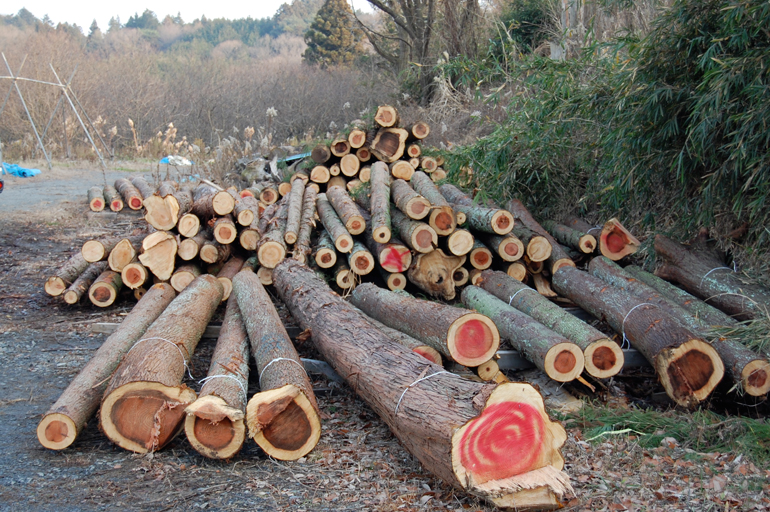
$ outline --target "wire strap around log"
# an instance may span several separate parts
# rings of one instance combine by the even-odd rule
[[[420,382],[428,379],[437,375],[444,374],[452,374],[451,372],[445,371],[439,371],[439,372],[422,377],[416,380],[411,384],[406,387],[402,393],[397,404],[395,408],[394,415],[397,415],[400,405],[406,393],[410,388],[414,386]]]
[[[206,377],[200,380],[199,384],[203,385],[207,382],[214,379],[219,378],[228,378],[233,380],[238,383],[244,396],[244,399],[247,400],[248,398],[246,389],[244,385],[241,380],[231,375],[220,374]]]
[[[194,381],[194,379],[187,364],[187,360],[184,355],[180,346],[180,345],[169,340],[161,337],[152,337],[148,338],[145,338],[138,341],[130,348],[127,354],[131,352],[134,348],[142,342],[146,341],[157,340],[165,342],[172,345],[177,348],[183,361],[184,368],[187,372],[190,379]]]
[[[260,373],[259,377],[259,381],[260,389],[262,389],[261,381],[264,373],[273,363],[284,360],[285,361],[289,361],[299,366],[307,376],[307,373],[303,365],[295,360],[290,358],[279,357],[272,360],[264,367]]]
[[[520,292],[529,290],[538,293],[540,293],[533,289],[528,287],[524,287],[519,290],[509,297],[509,306],[511,305],[513,300]]]
[[[640,303],[629,310],[625,316],[622,322],[622,342],[621,349],[631,348],[630,340],[626,337],[625,330],[625,323],[627,319],[632,312],[639,307],[646,305],[651,305],[649,306],[658,307],[654,304],[650,303]]]
[[[719,270],[728,270],[737,273],[737,268],[734,261],[734,266],[733,268],[727,267],[718,267],[714,268],[709,271],[702,277],[700,282],[699,287],[702,287],[704,279],[707,277],[713,272]]]

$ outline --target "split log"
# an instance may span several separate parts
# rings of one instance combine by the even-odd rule
[[[139,290],[149,279],[149,271],[137,259],[125,266],[121,272],[121,279],[124,285],[133,290]]]
[[[348,256],[348,265],[352,272],[358,275],[367,275],[375,268],[375,259],[371,252],[359,241],[355,241],[352,249]]]
[[[177,268],[172,275],[169,281],[172,286],[178,293],[185,289],[191,282],[201,274],[201,270],[196,264],[185,264],[187,265],[182,265]]]
[[[579,376],[584,368],[584,355],[582,350],[572,341],[548,328],[536,320],[504,302],[485,290],[475,286],[468,286],[463,291],[461,297],[464,305],[489,317],[499,329],[502,337],[509,340],[511,345],[551,378],[559,382],[570,382]]]
[[[647,304],[627,292],[611,286],[589,274],[570,267],[562,267],[553,277],[553,286],[560,295],[568,298],[596,317],[605,319],[615,331],[625,336],[635,348],[647,358],[656,370],[659,378],[668,395],[677,403],[684,406],[694,406],[706,399],[722,378],[724,373],[724,366],[715,349],[658,306]]]
[[[230,244],[224,245],[214,240],[206,240],[200,248],[199,256],[202,261],[212,265],[226,261],[230,256],[232,252],[232,247]]]
[[[452,277],[454,282],[455,287],[461,287],[468,283],[469,277],[469,272],[466,268],[462,267],[458,267],[454,272]]]
[[[544,297],[551,299],[555,299],[558,295],[551,286],[550,282],[544,274],[543,272],[532,274],[532,281],[536,291]]]
[[[620,223],[618,219],[612,218],[604,224],[600,237],[600,252],[606,257],[614,261],[617,261],[628,255],[635,253],[639,248],[641,243]]]
[[[314,448],[320,438],[321,428],[318,406],[312,388],[312,384],[306,373],[298,355],[269,296],[254,273],[239,273],[233,280],[233,292],[239,305],[251,345],[251,351],[257,366],[259,383],[261,392],[253,396],[248,403],[246,420],[250,435],[267,454],[280,460],[295,460],[304,456]]]
[[[223,302],[229,299],[232,289],[232,280],[239,271],[243,268],[245,261],[242,257],[234,256],[232,258],[228,259],[216,275],[223,287]],[[251,267],[253,270],[253,265]]]
[[[278,266],[275,273],[278,292],[299,324],[313,333],[313,342],[321,354],[387,424],[409,452],[418,458],[425,468],[446,482],[468,492],[484,497],[499,506],[517,506],[519,510],[532,510],[558,507],[558,502],[570,489],[567,476],[560,472],[564,462],[557,450],[567,438],[563,428],[547,418],[540,395],[530,385],[509,383],[496,387],[465,380],[449,373],[397,344],[365,320],[343,300],[333,294],[326,285],[309,270],[289,260]],[[500,451],[496,447],[501,444],[513,448]],[[313,307],[318,304],[326,304],[323,308]]]
[[[283,199],[280,203],[275,216],[269,221],[269,225],[263,233],[258,243],[257,256],[262,267],[271,269],[287,256],[287,247],[285,241],[285,232],[288,215],[288,200]]]
[[[596,250],[597,244],[596,238],[592,235],[588,234],[550,220],[547,220],[542,223],[543,228],[547,230],[560,244],[570,247],[585,254],[591,254]]]
[[[447,250],[450,253],[457,256],[462,256],[468,254],[473,249],[475,240],[473,235],[468,230],[458,228],[447,236],[443,238],[444,246]]]
[[[359,173],[360,165],[360,161],[356,155],[352,154],[347,154],[341,158],[339,163],[340,169],[341,174],[347,177],[351,178],[355,176]]]
[[[337,261],[337,253],[335,249],[335,244],[328,233],[324,228],[320,234],[313,254],[313,258],[315,262],[320,268],[324,269],[333,267]],[[351,249],[352,247],[352,238],[351,240]]]
[[[66,290],[63,295],[64,301],[68,304],[73,305],[78,303],[84,294],[86,294],[92,284],[101,274],[107,270],[107,262],[102,261],[91,263],[85,270]]]
[[[234,221],[232,215],[228,214],[225,216],[213,219],[209,223],[212,228],[213,235],[216,241],[224,245],[228,245],[235,241],[238,235],[238,231]]]
[[[511,213],[501,209],[487,208],[479,206],[467,206],[459,204],[451,204],[451,206],[456,213],[459,212],[465,215],[470,228],[481,232],[500,235],[506,235],[514,228],[514,218]]]
[[[481,242],[477,240],[474,240],[474,244],[469,255],[469,262],[474,268],[482,270],[488,269],[492,265],[493,257],[492,252]]]
[[[316,188],[308,186],[304,189],[303,204],[303,208],[300,221],[300,226],[298,235],[292,255],[294,259],[304,263],[311,252],[310,240],[312,232],[316,225],[315,221],[318,192]]]
[[[430,212],[430,202],[413,190],[411,186],[403,180],[395,179],[391,184],[391,193],[392,199],[398,209],[410,218],[416,220],[420,220],[427,216]]]
[[[531,230],[547,239],[551,246],[551,253],[548,260],[549,269],[552,275],[563,266],[570,266],[575,267],[575,263],[561,248],[558,243],[534,218],[521,201],[514,199],[508,202],[508,209],[520,223],[524,225]]]
[[[130,181],[134,186],[140,193],[143,199],[147,199],[155,194],[156,189],[148,184],[148,182],[142,177],[135,177]]]
[[[124,178],[120,178],[115,181],[114,187],[120,194],[125,202],[131,210],[140,210],[143,205],[142,196],[135,186],[128,180]]]
[[[357,312],[367,321],[391,339],[402,346],[423,357],[434,364],[441,366],[443,363],[441,353],[429,345],[399,330],[390,327],[363,312],[359,309],[354,307]]]
[[[160,281],[167,281],[172,275],[178,247],[176,239],[173,235],[165,231],[157,231],[144,238],[142,245],[143,253],[138,256],[139,261],[155,275]]]
[[[381,162],[376,162],[372,167],[371,196],[370,207],[371,217],[371,229],[374,240],[380,243],[386,243],[390,240],[391,236],[390,197],[390,175],[387,166]]]
[[[340,187],[329,187],[326,192],[326,196],[329,202],[333,207],[348,232],[352,235],[358,235],[364,232],[366,224],[362,216],[361,216],[355,203],[346,190]]]
[[[211,240],[211,232],[208,230],[204,230],[197,234],[193,237],[180,240],[178,243],[178,256],[185,261],[190,261],[197,257],[206,242]]]
[[[446,300],[452,300],[455,296],[455,289],[453,277],[455,270],[466,262],[466,256],[446,255],[440,248],[428,253],[420,253],[414,260],[406,275],[410,281],[424,291],[435,297],[440,297]]]
[[[408,131],[411,137],[421,140],[427,137],[430,133],[430,128],[429,124],[423,121],[418,121],[409,127]]]
[[[185,409],[186,416],[184,425],[186,436],[195,450],[207,457],[217,459],[229,459],[240,451],[246,436],[245,418],[249,372],[249,340],[236,299],[232,297],[228,302],[216,346],[212,356],[209,371],[197,400]]]
[[[310,177],[310,181],[321,184],[326,183],[330,180],[331,176],[330,172],[328,167],[321,165],[317,165],[311,170]]]
[[[171,286],[165,283],[153,286],[139,301],[111,335],[104,342],[43,417],[37,428],[37,436],[40,443],[48,449],[61,450],[70,446],[82,431],[86,423],[96,412],[109,379],[124,356],[173,299],[175,294]]]
[[[365,282],[351,293],[350,301],[368,315],[389,326],[403,332],[426,343],[450,359],[466,366],[477,366],[491,358],[499,346],[500,336],[494,323],[484,315],[459,308],[415,298],[403,292],[391,292]]]
[[[399,272],[390,273],[380,267],[379,271],[388,289],[393,291],[400,290],[404,290],[406,286],[407,282],[407,278],[403,273]]]
[[[357,128],[353,128],[350,132],[348,136],[348,141],[352,149],[358,149],[362,147],[366,142],[366,132],[363,130]]]
[[[709,336],[711,327],[701,318],[691,315],[682,304],[640,281],[606,257],[593,258],[589,266],[589,271],[595,276],[612,285],[625,290],[647,303],[656,304],[682,323],[686,327],[705,338]],[[738,342],[725,337],[719,337],[711,343],[724,363],[727,374],[733,381],[737,389],[741,389],[753,396],[761,396],[770,391],[770,363]]]
[[[385,128],[399,125],[399,116],[396,109],[389,105],[379,105],[374,117],[375,124]]]
[[[145,220],[151,225],[159,230],[170,230],[177,226],[179,219],[190,211],[193,207],[193,197],[189,191],[177,191],[171,186],[166,184],[161,186],[155,194],[144,199],[143,203],[145,210]]]
[[[479,286],[499,299],[529,316],[578,345],[583,352],[586,372],[597,378],[610,378],[622,370],[624,362],[624,355],[619,345],[608,338],[605,334],[567,312],[557,305],[544,298],[533,289],[510,277],[506,273],[495,271],[486,271],[481,274]]]
[[[407,161],[402,160],[398,160],[389,164],[389,170],[392,175],[394,179],[401,179],[407,181],[411,181],[415,171],[415,168]]]
[[[91,302],[98,307],[107,307],[111,305],[115,302],[118,293],[122,287],[122,281],[121,274],[110,270],[104,270],[93,282],[88,291],[88,295]]]
[[[356,152],[356,155],[358,158],[360,162],[364,163],[370,161],[372,155],[371,154],[370,150],[366,147],[361,147],[363,148],[359,148]]]
[[[103,193],[104,193],[104,199],[106,204],[109,205],[110,210],[114,212],[119,212],[124,208],[124,203],[121,196],[116,189],[116,188],[110,185],[105,185]]]
[[[286,227],[284,233],[284,239],[287,244],[293,244],[296,242],[303,210],[303,199],[305,192],[305,183],[301,180],[295,179],[292,183],[291,191],[289,195],[288,208]]]
[[[331,142],[330,148],[332,155],[340,158],[345,156],[349,154],[351,149],[350,143],[345,139],[337,139]]]
[[[221,300],[222,286],[214,276],[205,274],[200,276],[172,301],[125,356],[106,389],[100,412],[101,429],[110,440],[122,448],[139,453],[153,452],[165,446],[182,429],[184,409],[196,399],[196,393],[181,383],[196,346]]]
[[[134,260],[141,249],[141,244],[145,234],[140,234],[120,240],[110,251],[107,259],[110,269],[117,272],[121,272],[125,266]]]
[[[526,253],[524,245],[520,239],[514,235],[501,236],[497,235],[482,235],[478,236],[484,244],[504,261],[509,262],[514,262],[520,260]]]
[[[103,191],[102,187],[94,186],[89,189],[87,193],[87,198],[89,207],[92,211],[97,212],[103,211],[105,207],[105,203]]]
[[[685,290],[715,306],[724,312],[739,319],[753,319],[766,317],[770,308],[770,290],[749,282],[730,268],[724,267],[712,267],[710,263],[704,263],[684,246],[658,234],[654,242],[655,251],[664,261],[664,265],[656,271],[656,275],[665,279],[674,281],[681,285]]]
[[[526,226],[518,224],[516,224],[513,229],[514,234],[526,247],[525,253],[528,257],[530,261],[541,262],[548,260],[552,253],[553,247],[544,236],[540,235]]]
[[[443,197],[435,184],[424,172],[416,171],[412,177],[411,184],[415,191],[427,199],[432,205],[428,223],[436,232],[439,236],[446,236],[453,232],[456,228],[457,222],[454,211],[444,197]]]
[[[426,223],[411,219],[402,213],[391,204],[391,226],[393,231],[393,235],[405,242],[410,248],[420,253],[428,253],[433,251],[434,247],[438,245],[438,237],[436,231]]]
[[[330,149],[327,145],[323,144],[317,144],[311,152],[311,158],[314,162],[318,164],[322,164],[328,161],[331,157],[331,153]]]
[[[382,128],[377,133],[370,147],[370,151],[375,157],[384,162],[390,163],[400,159],[404,153],[406,140],[408,136],[407,131],[401,128]]]
[[[77,252],[52,276],[47,279],[44,288],[47,294],[54,297],[62,294],[89,266],[89,262],[84,259],[81,252]]]

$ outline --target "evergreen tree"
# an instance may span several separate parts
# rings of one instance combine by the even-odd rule
[[[353,27],[352,11],[346,0],[326,0],[305,35],[305,41],[308,47],[303,56],[307,63],[318,64],[322,67],[345,65],[350,65],[363,51],[360,31]]]
[[[89,41],[95,39],[100,39],[102,38],[102,34],[95,18],[90,26],[89,33],[88,37]]]

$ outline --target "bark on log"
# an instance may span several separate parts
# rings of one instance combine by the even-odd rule
[[[289,260],[278,266],[275,273],[278,292],[302,327],[311,330],[314,343],[323,356],[389,426],[405,447],[431,472],[451,485],[488,499],[499,506],[517,506],[519,510],[532,510],[558,507],[558,500],[570,490],[567,476],[561,470],[564,462],[557,450],[567,438],[563,428],[547,419],[540,395],[530,385],[509,383],[497,387],[468,381],[448,373],[405,348],[393,343],[390,338],[367,322],[343,300],[333,294],[326,285],[309,270]],[[502,445],[508,447],[503,451],[495,447]],[[323,308],[313,307],[318,304],[326,304]]]
[[[115,181],[115,187],[131,210],[140,210],[143,205],[142,196],[136,187],[128,180],[124,178],[120,178]]]
[[[148,182],[142,177],[134,177],[131,181],[134,186],[140,193],[143,199],[147,199],[155,194],[156,189],[148,184]]]
[[[455,270],[464,264],[467,258],[463,256],[446,255],[440,248],[427,253],[420,253],[414,260],[407,272],[407,276],[410,281],[424,291],[435,297],[440,297],[446,300],[453,300],[456,292],[453,277]]]
[[[506,235],[511,232],[514,226],[514,219],[511,213],[501,209],[487,208],[479,206],[469,206],[458,204],[451,204],[451,206],[456,213],[459,212],[465,215],[470,228],[480,232],[501,235]]]
[[[557,242],[534,218],[521,201],[514,199],[508,202],[508,209],[514,216],[517,219],[529,229],[546,238],[551,246],[551,254],[547,261],[549,269],[552,275],[563,266],[570,266],[575,267],[574,261],[562,250]]]
[[[498,350],[500,337],[495,324],[484,315],[434,302],[417,299],[405,293],[388,291],[366,282],[352,292],[350,299],[353,304],[370,316],[385,324],[408,334],[426,343],[447,357],[466,366],[476,366],[488,360]]]
[[[243,267],[245,262],[244,258],[237,256],[233,256],[232,258],[228,259],[216,275],[223,287],[223,302],[228,300],[232,291],[232,280]],[[253,265],[251,267],[253,270]]]
[[[359,309],[354,307],[357,312],[368,322],[378,329],[395,342],[423,357],[434,364],[441,366],[443,362],[441,354],[437,350],[421,341],[403,332],[388,326],[368,315]]]
[[[333,207],[348,232],[352,235],[359,235],[365,230],[366,224],[362,216],[361,216],[355,203],[346,190],[340,187],[329,187],[326,192],[326,196],[329,202]]]
[[[139,290],[149,280],[149,271],[137,259],[124,267],[121,273],[121,278],[124,285],[133,290]]]
[[[193,237],[184,239],[178,242],[178,256],[185,261],[190,261],[199,255],[200,251],[206,242],[211,240],[211,232],[208,230],[204,230]]]
[[[121,274],[110,270],[104,270],[94,281],[90,287],[88,293],[90,301],[95,305],[99,307],[108,307],[114,303],[122,286],[122,281]]]
[[[255,221],[249,226],[242,229],[239,233],[238,237],[240,246],[247,251],[256,251],[260,238],[260,234],[258,227],[259,221],[255,217]]]
[[[599,319],[605,319],[615,331],[624,335],[636,349],[644,355],[657,371],[660,380],[668,395],[677,403],[684,406],[694,406],[706,399],[722,378],[724,373],[724,366],[715,349],[665,311],[655,305],[647,304],[623,290],[608,285],[596,277],[571,267],[562,267],[553,277],[553,286],[560,295],[568,298]]]
[[[236,299],[229,299],[207,377],[196,401],[185,409],[186,415],[184,426],[186,435],[194,449],[206,457],[217,459],[229,459],[239,452],[245,439],[246,429],[244,420],[246,409],[249,374],[249,340]]]
[[[201,270],[196,264],[185,264],[187,265],[182,265],[177,268],[172,275],[169,281],[173,288],[178,293],[185,289],[191,282],[201,274]]]
[[[169,233],[164,231],[158,231],[148,236],[143,240],[142,247],[143,253],[138,257],[139,261],[155,275],[160,281],[167,281],[173,273],[175,260],[178,247],[177,242],[175,237]]]
[[[353,239],[328,199],[327,194],[318,194],[316,207],[321,221],[327,232],[331,237],[337,250],[343,253],[348,253],[352,249],[353,243]],[[341,187],[331,187],[336,189]]]
[[[323,144],[317,144],[311,152],[311,158],[315,163],[319,164],[323,164],[328,161],[331,157],[331,153],[330,149],[327,145]]]
[[[472,198],[455,186],[447,183],[439,186],[439,190],[442,195],[450,204],[454,204],[468,206],[479,206],[474,203]]]
[[[84,294],[86,294],[92,284],[101,274],[107,270],[108,266],[105,261],[91,263],[85,270],[67,289],[63,295],[64,301],[68,304],[73,305],[78,303]]]
[[[405,148],[405,142],[408,136],[407,131],[401,128],[382,128],[377,133],[370,147],[370,151],[375,157],[384,162],[389,163],[393,162],[399,159],[403,156]]]
[[[501,337],[509,340],[511,345],[551,378],[559,382],[569,382],[578,377],[584,369],[584,352],[572,341],[548,328],[528,315],[509,305],[483,289],[476,286],[468,286],[463,291],[461,297],[464,305],[489,317],[499,329]]]
[[[111,211],[115,212],[119,212],[124,208],[124,203],[121,197],[116,188],[110,185],[105,185],[104,190],[104,196],[105,202],[109,207]]]
[[[229,258],[232,252],[232,245],[224,245],[214,240],[206,240],[200,248],[199,256],[202,261],[212,265],[223,262]]]
[[[122,239],[121,237],[110,237],[108,238],[94,239],[85,241],[81,249],[81,253],[83,257],[87,262],[91,263],[108,259],[110,253],[113,249]]]
[[[597,242],[594,236],[555,222],[550,220],[547,220],[542,223],[543,228],[547,230],[560,244],[565,245],[585,254],[591,254],[597,249]]]
[[[479,286],[499,299],[529,316],[578,345],[583,352],[586,372],[597,378],[610,378],[622,370],[624,362],[624,355],[618,344],[607,338],[605,334],[579,319],[543,297],[533,289],[499,271],[486,271],[481,274]]]
[[[303,209],[300,221],[300,226],[298,235],[293,252],[292,257],[297,260],[304,263],[311,252],[311,234],[316,225],[315,219],[316,215],[316,206],[318,194],[316,188],[308,186],[304,189],[303,204]]]
[[[474,240],[474,244],[469,254],[469,262],[474,268],[482,270],[488,269],[492,265],[493,257],[492,252],[481,242],[477,240]]]
[[[287,256],[287,248],[284,237],[288,213],[288,200],[282,200],[278,208],[275,216],[270,220],[266,229],[259,240],[257,254],[260,264],[262,267],[271,269]]]
[[[228,245],[235,241],[238,235],[238,231],[231,214],[211,220],[209,223],[212,228],[214,238],[221,244]]]
[[[335,249],[335,244],[328,233],[324,228],[320,234],[313,255],[314,260],[320,268],[325,269],[333,267],[337,261],[337,253]],[[352,247],[352,238],[351,240],[351,249]]]
[[[524,225],[516,224],[513,229],[514,234],[526,247],[525,253],[531,261],[538,262],[542,262],[548,260],[552,253],[553,248],[546,238],[525,226]]]
[[[258,221],[259,213],[259,207],[258,200],[251,196],[246,196],[237,201],[233,211],[233,214],[238,224],[245,227],[249,226]]]
[[[222,286],[214,276],[206,274],[200,276],[172,301],[125,356],[106,389],[100,412],[100,427],[110,440],[122,448],[140,453],[158,450],[167,444],[183,427],[184,408],[196,399],[196,393],[181,383],[192,354],[206,327],[221,301]]]
[[[454,211],[446,200],[441,194],[435,183],[423,172],[417,170],[412,177],[411,184],[414,190],[428,200],[433,207],[429,215],[429,225],[441,236],[446,236],[453,232],[457,226],[457,222]]]
[[[391,184],[391,193],[392,199],[398,209],[410,218],[416,220],[420,220],[427,216],[430,212],[430,202],[413,190],[411,186],[404,180],[396,179]]]
[[[614,261],[617,261],[628,255],[635,253],[640,248],[640,243],[616,218],[612,218],[604,224],[600,237],[600,252],[606,257]]]
[[[281,460],[295,460],[304,456],[314,448],[320,438],[321,428],[318,408],[310,380],[271,300],[256,276],[252,273],[245,272],[237,275],[233,282],[233,291],[242,312],[243,321],[250,339],[252,354],[256,362],[261,392],[253,396],[248,403],[246,420],[250,435],[267,454]]]
[[[659,277],[679,283],[684,289],[726,313],[741,320],[765,317],[770,309],[770,290],[758,285],[747,282],[730,268],[724,267],[712,267],[709,263],[705,264],[685,247],[661,235],[656,235],[654,243],[655,251],[666,263],[655,272]]]
[[[87,194],[87,198],[90,209],[95,212],[99,212],[104,210],[105,206],[105,201],[103,195],[103,188],[96,186],[89,188]]]
[[[232,212],[235,205],[233,197],[226,191],[218,190],[211,186],[206,184],[200,184],[195,189],[193,193],[193,203],[191,211],[200,217],[206,219],[218,216],[226,215]]]
[[[338,259],[331,272],[333,280],[341,290],[349,290],[355,288],[357,283],[356,276],[349,267],[346,261]]]
[[[348,265],[352,272],[358,275],[367,275],[375,268],[375,259],[371,252],[359,241],[355,241],[352,249],[348,256]]]
[[[47,294],[54,297],[62,294],[89,266],[89,262],[84,259],[80,251],[78,251],[52,276],[47,279],[44,288]]]
[[[438,245],[438,237],[436,231],[426,223],[411,219],[393,206],[391,206],[391,226],[393,231],[393,235],[405,242],[410,248],[420,253],[428,253],[433,251],[434,247]]]
[[[372,167],[371,194],[371,217],[372,235],[375,241],[382,243],[387,243],[391,237],[390,196],[390,175],[387,166],[381,162],[376,162]]]
[[[141,234],[121,239],[110,251],[107,261],[111,270],[121,273],[124,267],[135,259],[138,253],[141,249],[141,244],[145,235]]]
[[[292,187],[289,196],[287,219],[284,235],[284,239],[287,244],[294,244],[297,239],[303,208],[303,199],[305,192],[305,183],[301,180],[295,179],[292,183]]]
[[[175,294],[170,284],[163,283],[154,286],[143,296],[117,328],[103,343],[44,416],[37,428],[37,438],[44,447],[54,450],[61,450],[70,446],[81,432],[87,422],[96,412],[110,377],[124,356],[173,299]]]

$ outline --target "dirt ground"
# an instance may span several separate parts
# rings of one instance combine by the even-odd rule
[[[306,510],[310,511],[379,510],[494,510],[486,504],[433,478],[404,450],[382,421],[346,387],[318,377],[313,382],[324,417],[321,442],[306,458],[292,463],[269,459],[250,439],[232,461],[207,460],[192,449],[182,434],[157,454],[139,455],[116,448],[100,432],[93,419],[72,447],[58,453],[40,447],[35,432],[38,421],[107,336],[90,331],[95,322],[116,322],[133,306],[133,299],[123,296],[113,308],[99,309],[88,303],[71,307],[43,293],[44,278],[91,237],[123,232],[138,221],[136,215],[86,215],[85,189],[103,181],[101,171],[60,168],[27,181],[8,179],[0,198],[0,390],[0,511],[183,510]],[[568,511],[770,510],[770,472],[745,461],[741,454],[696,453],[669,442],[656,449],[641,449],[632,433],[589,442],[572,422],[566,422],[569,439],[563,451],[576,494],[565,504]],[[192,366],[194,378],[204,377],[215,342],[204,338],[199,345]],[[297,346],[302,356],[317,357],[309,342]],[[130,173],[126,170],[107,174],[110,180]],[[188,382],[197,391],[199,384]]]

